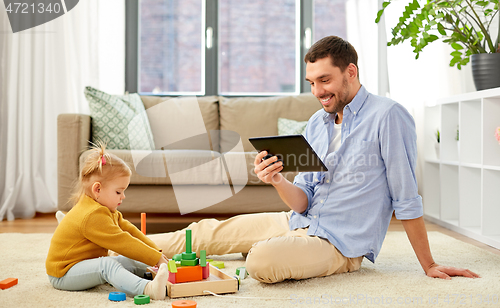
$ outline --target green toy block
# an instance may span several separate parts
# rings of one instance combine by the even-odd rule
[[[196,253],[194,252],[184,252],[181,254],[182,256],[181,260],[195,260],[196,258]]]
[[[171,258],[176,261],[181,261],[182,259],[182,254],[176,254]]]
[[[213,262],[215,260],[211,259],[207,259],[206,261],[209,263]]]
[[[207,263],[206,258],[206,250],[201,250],[200,253],[200,260],[199,262],[202,267],[206,267]]]
[[[241,271],[245,271],[243,272],[247,274],[246,269],[245,267],[238,267],[236,270],[236,275],[237,275],[239,276]]]
[[[245,279],[248,275],[248,274],[245,267],[238,267],[236,270],[236,275],[238,275],[240,280],[241,280]]]
[[[186,232],[186,253],[191,253],[192,251],[192,231],[189,229],[187,229]]]
[[[181,266],[195,266],[199,264],[199,259],[197,258],[194,260],[181,260]]]
[[[210,262],[210,264],[218,268],[218,269],[222,269],[226,267],[225,266],[223,262],[221,261],[214,261]]]
[[[177,267],[175,261],[176,260],[169,260],[168,265],[168,271],[171,273],[177,273]]]

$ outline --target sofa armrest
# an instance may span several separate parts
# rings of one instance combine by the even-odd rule
[[[82,114],[60,114],[57,119],[57,133],[58,173],[58,209],[68,211],[73,206],[68,202],[73,191],[74,186],[79,177],[79,158],[83,151],[87,150],[91,134],[91,119],[90,115]]]

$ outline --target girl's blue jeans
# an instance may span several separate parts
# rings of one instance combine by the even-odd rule
[[[114,257],[103,257],[81,261],[70,268],[68,272],[61,278],[57,278],[49,275],[49,280],[53,287],[57,289],[72,291],[81,290],[85,290],[108,282],[119,290],[133,296],[143,294],[146,284],[150,281],[142,278],[148,267],[146,264],[121,256]]]

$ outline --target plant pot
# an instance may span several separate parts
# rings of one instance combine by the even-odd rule
[[[435,143],[436,159],[439,160],[440,158],[440,143]]]
[[[480,91],[481,90],[493,88],[500,87],[500,53],[485,53],[481,54],[475,54],[471,55],[471,59],[473,79],[475,84],[476,90]]]

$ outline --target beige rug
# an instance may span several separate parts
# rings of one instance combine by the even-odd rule
[[[413,252],[404,232],[389,232],[376,264],[364,261],[361,269],[357,272],[299,281],[289,281],[272,285],[260,283],[250,278],[244,279],[239,292],[222,297],[204,296],[193,298],[200,308],[213,307],[336,307],[344,306],[365,307],[405,306],[436,307],[500,307],[500,256],[496,255],[437,232],[428,232],[435,261],[442,264],[468,268],[480,274],[481,279],[454,278],[450,281],[429,278],[424,275]],[[13,234],[5,233],[0,235],[0,280],[11,277],[20,279],[18,285],[6,290],[0,290],[0,307],[137,307],[129,296],[126,301],[117,303],[108,300],[108,293],[117,290],[107,284],[86,291],[72,292],[55,290],[48,282],[44,267],[46,254],[48,250],[51,234]],[[213,258],[225,261],[227,274],[233,276],[237,267],[244,266],[244,260],[240,254],[232,254]],[[171,307],[171,298],[164,301],[154,301],[145,307]],[[253,298],[234,298],[235,296]]]

